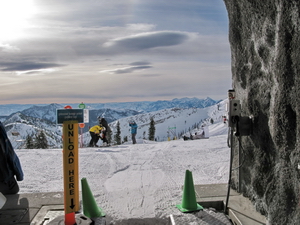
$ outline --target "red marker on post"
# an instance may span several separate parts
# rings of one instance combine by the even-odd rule
[[[75,216],[75,212],[73,212],[71,213],[65,214],[65,225],[75,225],[76,223]]]

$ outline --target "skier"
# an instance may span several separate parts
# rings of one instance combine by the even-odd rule
[[[89,147],[98,147],[97,143],[100,137],[100,134],[103,129],[105,129],[105,128],[99,125],[94,125],[96,126],[91,127],[89,130],[91,137],[90,144],[89,142]]]
[[[103,142],[103,146],[109,146],[109,143],[107,137],[107,131],[109,131],[109,129],[110,129],[106,120],[105,119],[105,118],[99,116],[98,119],[100,127],[101,126],[105,128],[102,132],[102,138],[101,138]]]
[[[132,120],[129,124],[130,128],[131,126],[131,130],[132,140],[133,144],[136,144],[136,140],[137,128],[138,127],[136,123],[133,121]]]

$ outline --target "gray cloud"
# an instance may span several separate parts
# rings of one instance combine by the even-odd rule
[[[17,47],[9,45],[10,44],[6,44],[0,43],[0,52],[17,52],[21,49],[19,49]]]
[[[2,71],[26,71],[33,70],[46,69],[56,67],[60,67],[64,66],[63,64],[51,63],[47,63],[29,62],[15,62],[13,63],[0,63],[0,67],[4,67],[5,68],[0,69]]]
[[[150,63],[146,61],[139,61],[135,62],[129,64],[135,66],[144,65],[150,65]]]
[[[153,48],[160,47],[172,46],[181,44],[186,41],[189,37],[187,33],[182,32],[170,31],[159,31],[157,32],[150,32],[138,34],[121,38],[118,38],[104,43],[104,47],[109,48],[121,50],[141,50]]]
[[[146,65],[142,65],[140,66],[132,66],[120,68],[116,68],[116,69],[100,71],[102,73],[106,73],[119,74],[130,73],[140,70],[149,69],[153,67],[151,66]]]

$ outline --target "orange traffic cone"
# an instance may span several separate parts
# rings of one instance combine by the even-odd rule
[[[196,198],[192,174],[192,172],[188,170],[186,170],[185,180],[184,185],[183,193],[182,204],[179,204],[175,206],[182,212],[189,212],[198,211],[203,209],[203,207],[198,204],[197,205]]]

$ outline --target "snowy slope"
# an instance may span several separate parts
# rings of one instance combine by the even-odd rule
[[[155,135],[157,141],[167,141],[169,136],[172,140],[176,135],[179,139],[181,134],[194,130],[195,130],[195,126],[199,128],[204,124],[210,127],[209,129],[215,129],[216,126],[220,126],[217,133],[213,131],[211,135],[218,134],[227,134],[227,126],[223,122],[222,116],[225,116],[226,99],[218,104],[205,108],[197,108],[181,109],[177,108],[167,109],[149,113],[136,115],[131,117],[123,118],[110,124],[111,129],[115,132],[117,123],[118,121],[120,123],[121,133],[121,137],[127,136],[129,141],[131,136],[130,132],[129,121],[134,120],[138,125],[137,139],[148,138],[148,134],[150,123],[151,118],[153,118],[155,122],[155,126],[156,130]],[[211,122],[213,119],[213,125]]]
[[[166,224],[167,218],[171,214],[185,220],[175,224],[202,224],[191,214],[183,214],[174,206],[182,203],[182,188],[184,184],[185,172],[188,168],[193,174],[194,184],[209,184],[224,183],[228,182],[229,160],[229,149],[226,144],[227,135],[218,135],[207,139],[188,141],[180,140],[161,142],[140,141],[137,145],[125,144],[119,146],[100,148],[79,148],[79,178],[86,178],[97,203],[106,214],[107,224],[116,225],[128,225],[139,224],[140,219],[146,220],[154,217],[161,222],[156,224]],[[20,182],[20,193],[53,192],[63,192],[62,149],[21,149],[16,151],[20,159],[25,175],[24,181]],[[53,193],[54,198],[63,195],[58,193]]]

